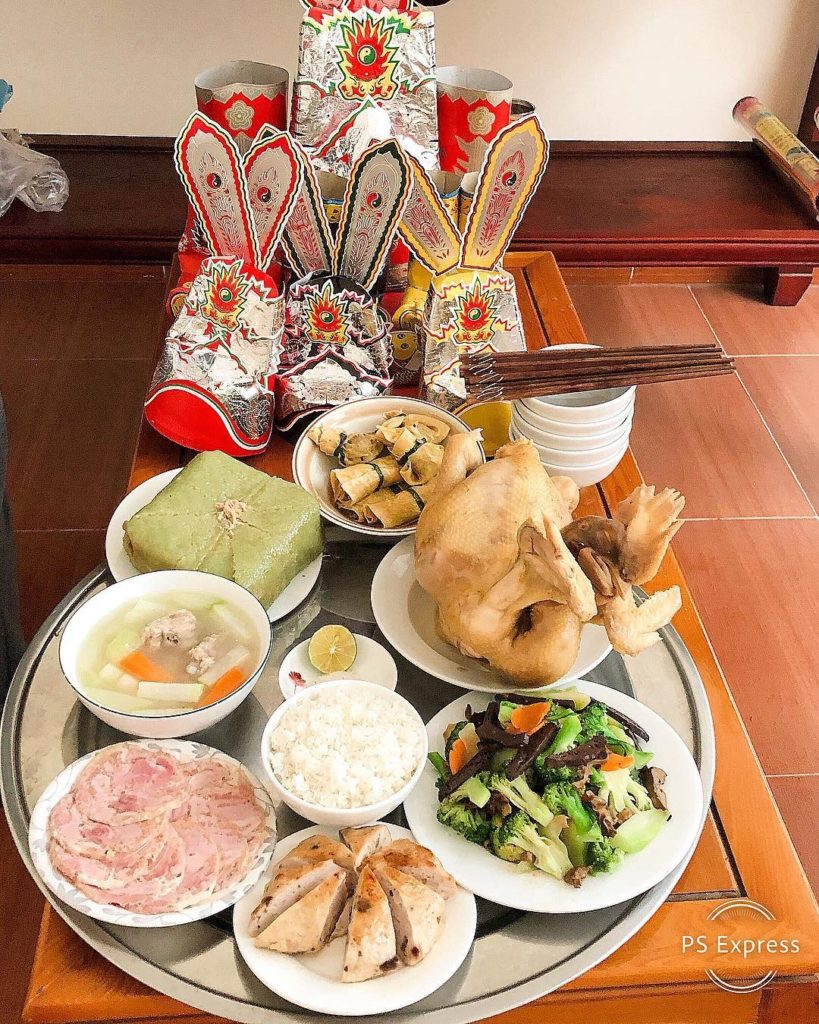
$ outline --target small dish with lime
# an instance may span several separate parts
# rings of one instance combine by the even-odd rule
[[[343,626],[332,624],[321,628],[290,650],[282,662],[279,672],[279,687],[284,698],[288,700],[305,689],[335,679],[354,678],[377,684],[393,692],[396,688],[398,679],[397,666],[392,656],[382,644],[367,636],[352,633]]]

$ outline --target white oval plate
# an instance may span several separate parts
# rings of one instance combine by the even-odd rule
[[[516,688],[507,678],[481,661],[463,655],[439,635],[436,626],[436,605],[416,581],[414,570],[414,537],[410,537],[393,547],[379,564],[373,579],[371,594],[373,613],[380,630],[391,645],[408,660],[431,675],[466,689],[487,692],[507,692]],[[601,663],[612,650],[604,627],[587,623],[582,629],[579,654],[572,668],[551,686],[564,685],[581,677]],[[521,692],[536,693],[532,688],[521,688]]]
[[[235,906],[233,920],[234,934],[240,952],[250,970],[267,987],[290,1002],[319,1013],[357,1017],[391,1012],[423,999],[449,980],[466,958],[473,943],[477,919],[475,898],[462,888],[447,902],[444,930],[430,953],[417,965],[400,968],[390,974],[364,982],[348,983],[341,982],[346,936],[335,940],[318,953],[289,955],[258,948],[248,933],[249,917],[261,898],[267,880],[265,877]],[[313,835],[320,834],[335,837],[338,830],[327,827],[314,826],[282,839],[277,849],[277,860],[281,859],[301,841]],[[389,823],[393,839],[413,838],[409,830]]]
[[[305,430],[294,447],[292,466],[294,480],[315,497],[319,503],[322,515],[328,522],[359,534],[389,538],[405,537],[415,532],[416,524],[390,529],[359,524],[341,514],[332,502],[329,474],[336,465],[335,461],[322,453],[309,439]],[[386,414],[392,410],[413,411],[436,417],[450,426],[453,432],[466,433],[471,429],[451,413],[421,400],[401,397],[385,397],[357,400],[327,411],[312,422],[310,426],[331,426],[343,429],[346,433],[371,432],[382,422]]]
[[[619,868],[610,874],[587,877],[579,889],[541,872],[522,869],[499,859],[482,847],[468,841],[437,821],[436,771],[428,763],[416,787],[404,803],[406,817],[418,842],[432,850],[461,886],[493,902],[521,910],[557,914],[586,912],[610,907],[640,895],[662,881],[677,866],[696,841],[701,829],[703,798],[701,779],[693,758],[677,733],[651,709],[618,691],[581,679],[576,688],[624,713],[646,729],[651,739],[645,746],[654,753],[653,763],[667,771],[666,790],[671,817],[660,834],[645,850],[626,856]],[[492,698],[476,691],[449,704],[427,724],[430,750],[443,751],[443,732],[446,726],[461,719],[465,704],[470,703],[474,710],[484,710]]]
[[[391,691],[396,689],[398,677],[397,667],[391,654],[378,642],[368,637],[354,633],[358,652],[353,666],[346,672],[324,676],[315,669],[310,662],[307,651],[310,639],[304,641],[295,647],[287,654],[280,667],[279,674],[279,687],[282,694],[287,701],[297,692],[320,682],[341,678],[359,679],[380,685]],[[305,681],[297,687],[289,674],[294,671],[300,674]]]
[[[67,905],[91,918],[111,924],[143,928],[168,927],[198,921],[231,907],[254,887],[267,868],[276,846],[276,827],[275,808],[263,784],[238,761],[220,751],[202,744],[176,739],[160,740],[130,740],[126,742],[152,750],[161,750],[187,761],[213,756],[241,769],[251,782],[256,798],[265,811],[270,833],[255,862],[243,880],[205,903],[180,911],[155,915],[135,914],[115,905],[98,903],[85,895],[53,868],[47,850],[47,827],[52,808],[67,794],[86,765],[99,751],[89,753],[66,768],[51,782],[35,805],[29,824],[29,849],[34,865],[47,887]]]
[[[145,481],[128,494],[117,507],[112,516],[107,529],[105,544],[106,558],[110,571],[116,582],[136,576],[139,572],[130,561],[123,544],[123,528],[126,521],[145,506],[181,472],[181,467],[160,474]],[[317,581],[321,570],[322,556],[318,557],[297,575],[267,610],[270,621],[275,622],[287,615],[306,599]]]

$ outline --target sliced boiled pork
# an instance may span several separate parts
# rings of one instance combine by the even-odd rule
[[[248,873],[269,833],[264,813],[244,772],[213,755],[186,761],[168,752],[126,742],[102,750],[83,769],[70,792],[56,804],[49,818],[48,851],[53,867],[89,898],[140,914],[162,914],[195,906],[234,886]]]

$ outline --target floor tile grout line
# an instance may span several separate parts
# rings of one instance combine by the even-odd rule
[[[799,515],[761,516],[720,516],[698,517],[681,517],[682,522],[743,522],[748,521],[752,522],[759,521],[765,522],[770,521],[814,521],[819,519],[819,515],[815,514]]]
[[[736,375],[740,385],[765,428],[806,501],[815,516],[817,515],[817,510],[786,456],[779,442],[741,376],[737,373]],[[710,320],[690,285],[688,289],[692,297],[714,338],[722,346],[721,340]]]
[[[802,772],[798,773],[775,773],[767,774],[765,778],[770,779],[804,778],[819,778],[819,772]]]

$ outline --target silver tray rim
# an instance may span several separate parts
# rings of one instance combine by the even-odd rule
[[[323,1015],[295,1007],[285,1013],[222,994],[218,990],[193,984],[142,958],[114,938],[95,921],[67,907],[50,892],[35,869],[28,850],[28,817],[16,755],[20,715],[29,682],[47,645],[87,592],[111,576],[104,562],[82,579],[60,602],[32,639],[13,677],[0,722],[0,793],[10,830],[24,864],[47,901],[74,932],[111,963],[153,990],[204,1012],[246,1024],[257,1024],[261,1020],[322,1020],[348,1024],[351,1018]],[[696,839],[676,869],[662,883],[625,905],[615,924],[602,936],[530,980],[482,998],[422,1012],[423,1019],[430,1024],[466,1024],[512,1010],[565,986],[610,956],[642,928],[665,901],[684,872],[698,844],[711,802],[716,762],[715,737],[710,706],[701,676],[679,633],[670,625],[661,630],[662,639],[689,687],[688,696],[704,794],[703,813]],[[387,1016],[395,1022],[419,1019],[410,1007]]]

